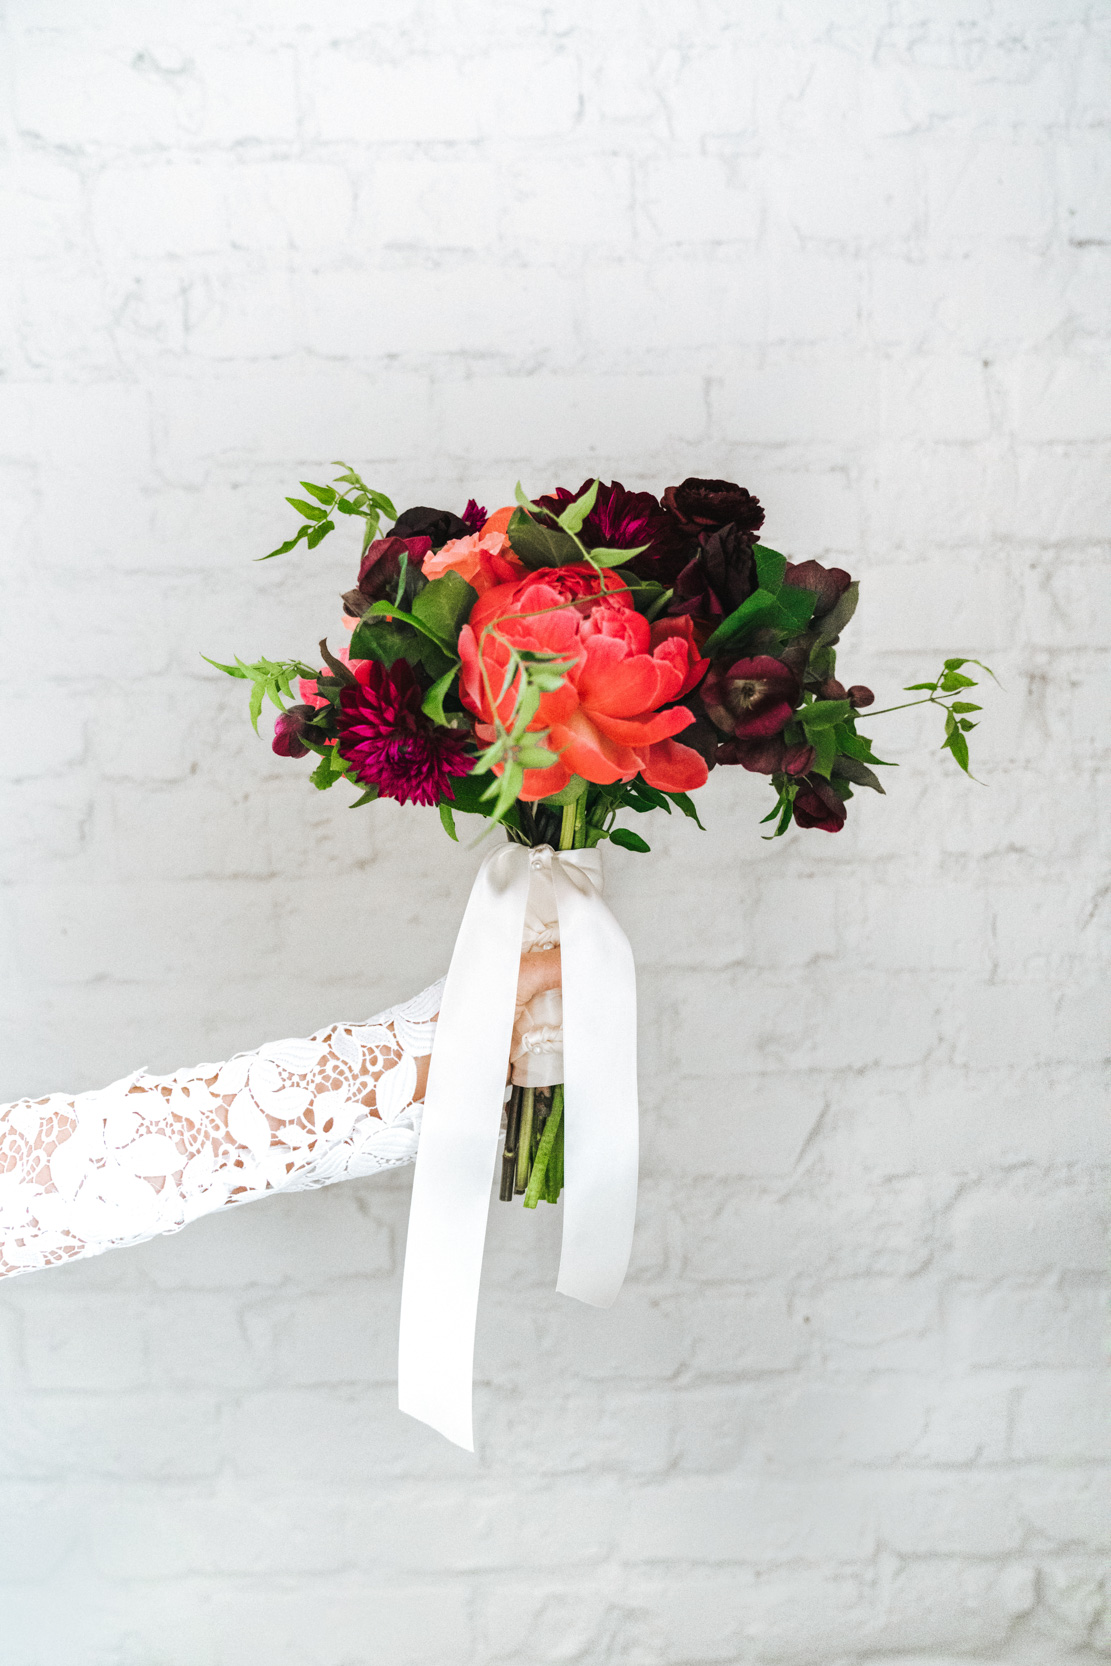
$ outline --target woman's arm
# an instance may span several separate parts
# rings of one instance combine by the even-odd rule
[[[198,1216],[275,1192],[309,1189],[411,1162],[416,1152],[425,1084],[443,982],[362,1024],[334,1024],[308,1038],[275,1042],[220,1064],[204,1064],[161,1077],[138,1072],[102,1090],[70,1097],[59,1094],[0,1106],[0,1277],[30,1271],[177,1230]],[[559,950],[523,955],[519,1001],[559,983]]]

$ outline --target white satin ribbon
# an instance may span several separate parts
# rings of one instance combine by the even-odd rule
[[[564,1222],[557,1290],[594,1306],[609,1307],[618,1295],[628,1265],[635,1215],[638,1155],[635,971],[629,942],[603,900],[600,852],[507,845],[487,858],[476,876],[447,974],[429,1072],[410,1212],[402,1296],[399,1353],[399,1406],[473,1452],[472,1395],[474,1337],[485,1234],[501,1121],[524,923],[531,882],[554,885],[562,950],[565,1156]]]

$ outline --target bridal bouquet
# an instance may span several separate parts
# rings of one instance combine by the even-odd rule
[[[837,645],[858,604],[858,586],[846,571],[811,559],[797,563],[759,541],[765,510],[747,490],[727,481],[690,478],[657,497],[596,480],[529,500],[518,485],[515,504],[488,515],[472,498],[461,513],[416,506],[399,515],[389,500],[345,465],[332,485],[301,482],[307,498],[288,498],[303,524],[273,555],[319,544],[345,516],[364,523],[357,581],[341,598],[350,641],[335,651],[320,642],[321,668],[296,661],[240,661],[219,668],[250,683],[255,728],[266,697],[279,709],[272,748],[282,756],[319,758],[310,778],[320,790],[346,779],[358,789],[352,808],[385,798],[435,807],[453,840],[458,812],[486,817],[520,845],[592,849],[604,840],[638,853],[651,848],[640,834],[618,821],[623,812],[678,811],[702,826],[692,796],[716,766],[737,766],[768,778],[776,799],[766,818],[776,838],[794,826],[834,833],[843,827],[855,788],[885,791],[875,770],[889,767],[858,728],[859,713],[873,704],[872,690],[837,678]],[[558,995],[519,1020],[500,1196],[556,1202],[563,1180],[562,1087],[555,1077]],[[935,679],[908,688],[944,712],[944,747],[967,773],[969,732],[975,727],[966,659],[950,658]],[[555,942],[554,922],[540,921],[529,947]]]

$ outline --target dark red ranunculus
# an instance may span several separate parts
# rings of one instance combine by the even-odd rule
[[[738,660],[726,668],[712,667],[701,686],[700,693],[705,709],[719,729],[742,739],[767,737],[779,733],[790,719],[801,695],[800,685],[794,673],[779,660],[766,655]]]
[[[700,530],[735,524],[739,531],[751,533],[754,540],[765,519],[765,511],[757,499],[745,489],[731,482],[690,477],[679,486],[669,488],[663,493],[662,506],[673,513],[684,526]]]
[[[475,762],[467,753],[468,735],[436,724],[421,710],[422,690],[411,667],[401,658],[388,668],[375,661],[361,661],[352,667],[357,683],[345,686],[340,695],[339,748],[341,756],[350,761],[357,780],[378,788],[380,796],[427,805],[454,799],[450,778],[470,774]]]
[[[594,506],[578,535],[586,548],[635,549],[647,544],[649,548],[628,562],[630,570],[640,577],[670,584],[689,558],[689,540],[676,520],[650,492],[628,492],[621,483],[616,481],[608,485],[600,484]],[[572,501],[582,496],[593,483],[588,479],[575,493],[561,487],[538,499],[538,503],[558,514]]]
[[[468,501],[461,517],[471,534],[480,533],[487,519],[487,511],[485,507],[478,505],[476,500],[472,497]]]
[[[705,534],[696,556],[679,572],[674,585],[674,596],[668,608],[670,615],[688,614],[694,619],[715,625],[741,605],[756,588],[756,572],[751,539],[731,524]]]
[[[793,812],[797,825],[802,828],[814,828],[830,832],[838,832],[845,823],[847,813],[846,804],[827,780],[820,776],[812,775],[806,778],[794,801]]]
[[[449,511],[422,506],[417,506],[404,511],[398,518],[392,530],[393,536],[402,538],[427,537],[431,541],[432,549],[437,550],[449,541],[468,535],[474,530],[465,519]]]
[[[402,569],[402,558],[407,556],[407,573],[419,573],[424,559],[431,552],[432,544],[427,536],[400,537],[392,535],[373,541],[363,553],[356,587],[343,595],[344,612],[358,619],[371,603],[380,599],[395,600]]]
[[[875,695],[866,685],[851,685],[847,692],[847,697],[854,708],[862,708],[874,704]]]
[[[719,744],[716,761],[722,764],[736,764],[752,772],[768,775],[783,774],[794,776],[804,775],[813,765],[815,754],[813,747],[801,742],[788,747],[781,733],[771,736],[746,739],[732,738]]]
[[[841,595],[852,581],[850,575],[842,569],[824,567],[814,559],[797,564],[788,562],[783,582],[789,586],[814,592],[817,597],[813,617],[818,620],[832,609]]]
[[[298,704],[290,707],[280,713],[275,723],[272,750],[280,756],[296,758],[304,757],[310,749],[302,739],[316,713],[311,705]]]

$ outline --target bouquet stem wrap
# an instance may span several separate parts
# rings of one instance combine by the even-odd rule
[[[430,1066],[411,1203],[402,1296],[399,1355],[399,1408],[473,1452],[472,1387],[475,1326],[487,1217],[501,1124],[523,930],[531,883],[554,885],[562,953],[566,1176],[562,1248],[557,1290],[599,1308],[612,1305],[624,1280],[631,1248],[636,1202],[638,1155],[635,974],[631,946],[602,898],[601,856],[597,850],[508,845],[486,858],[475,880],[449,967]]]

